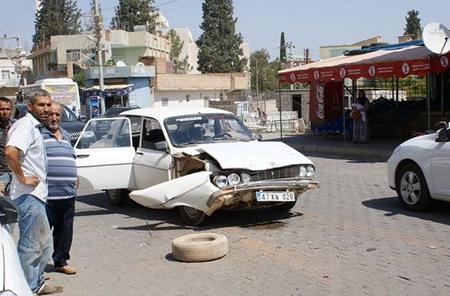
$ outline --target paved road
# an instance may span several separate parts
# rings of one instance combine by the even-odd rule
[[[317,179],[321,181],[321,188],[305,193],[292,212],[285,214],[275,214],[268,211],[217,213],[207,226],[199,228],[184,227],[175,211],[152,210],[130,203],[125,208],[116,208],[109,205],[104,194],[92,191],[82,182],[77,203],[74,240],[71,263],[77,268],[78,274],[71,276],[50,272],[51,283],[65,285],[64,295],[98,295],[102,296],[135,295],[216,295],[450,295],[450,204],[442,204],[429,213],[410,213],[401,209],[393,191],[387,187],[386,166],[385,162],[325,158],[311,157],[317,167]],[[178,236],[202,231],[225,234],[229,241],[229,254],[222,259],[204,263],[182,263],[171,258],[171,241]]]

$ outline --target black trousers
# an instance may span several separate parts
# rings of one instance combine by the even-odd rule
[[[72,244],[73,234],[73,227],[75,208],[75,196],[74,198],[55,200],[47,200],[46,211],[50,226],[52,229],[54,250],[52,256],[55,267],[61,267],[67,265],[67,262],[70,258],[70,249]]]

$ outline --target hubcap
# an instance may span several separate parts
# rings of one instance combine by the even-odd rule
[[[200,212],[197,209],[190,207],[185,206],[184,209],[185,212],[189,217],[194,218],[198,217]]]
[[[416,174],[415,174],[411,172],[406,172],[403,176],[401,180],[400,188],[402,199],[407,203],[412,205],[418,202],[421,192],[421,186],[420,181]]]

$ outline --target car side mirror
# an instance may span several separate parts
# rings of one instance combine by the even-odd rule
[[[259,141],[262,141],[263,138],[261,134],[257,133],[258,134],[255,134],[254,138]]]
[[[448,132],[445,128],[443,128],[437,131],[436,142],[447,142],[449,141]]]
[[[155,149],[159,151],[166,151],[168,150],[168,146],[166,141],[160,141],[155,143]]]
[[[87,116],[85,115],[80,115],[79,118],[82,122],[86,122],[87,120]]]

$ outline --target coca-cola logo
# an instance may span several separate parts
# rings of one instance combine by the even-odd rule
[[[316,97],[317,101],[318,101],[316,114],[318,118],[323,119],[324,117],[324,88],[322,85],[318,85],[316,88]]]
[[[409,65],[406,63],[405,62],[402,66],[402,70],[403,74],[407,75],[409,73],[410,69]]]
[[[290,76],[291,81],[294,82],[296,81],[296,77],[294,73],[293,72]]]
[[[318,80],[320,76],[319,71],[315,70],[317,71],[314,71],[314,77],[317,81]]]

